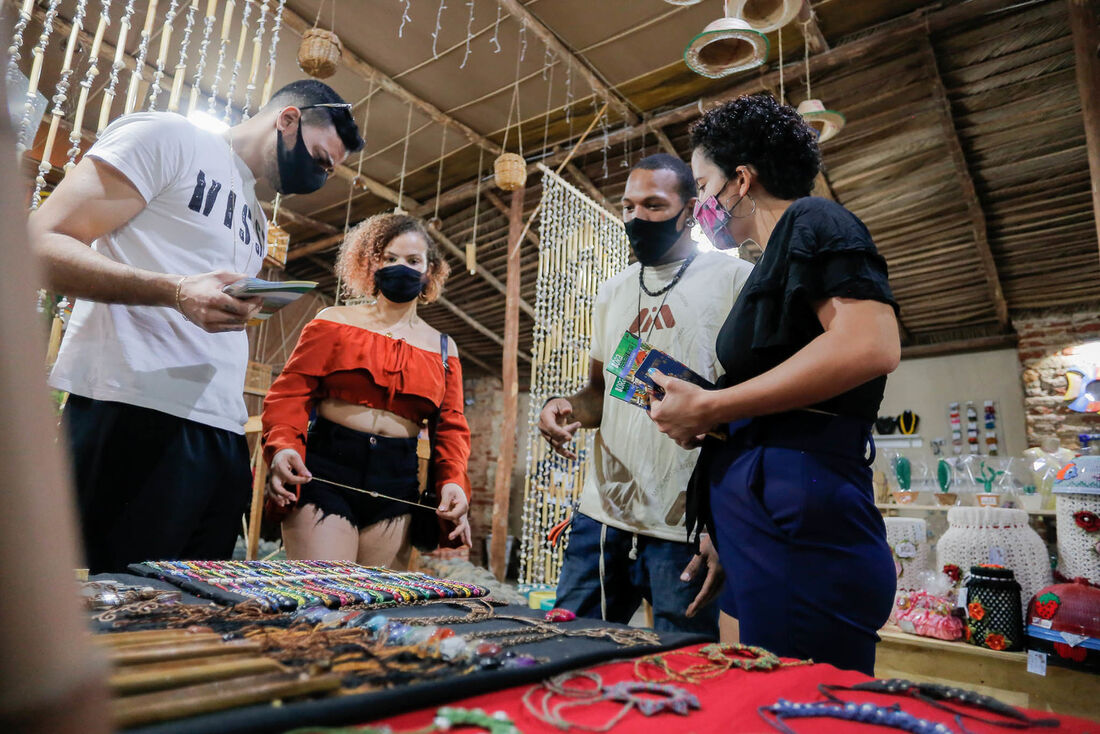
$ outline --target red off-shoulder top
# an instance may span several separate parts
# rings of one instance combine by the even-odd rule
[[[469,499],[470,493],[467,466],[470,450],[470,433],[463,411],[462,365],[454,354],[448,356],[449,369],[444,370],[440,354],[356,326],[317,318],[303,329],[293,353],[266,396],[262,415],[264,455],[269,464],[277,451],[293,448],[305,459],[308,422],[311,407],[326,397],[386,411],[419,424],[441,410],[431,456],[437,488],[452,482],[461,486]]]

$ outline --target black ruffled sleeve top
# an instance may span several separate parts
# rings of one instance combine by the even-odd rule
[[[808,197],[796,200],[780,218],[760,258],[717,337],[717,355],[726,372],[722,386],[738,384],[768,371],[791,357],[824,331],[813,306],[831,297],[881,301],[899,310],[889,287],[886,261],[878,252],[864,223],[838,203],[815,197]],[[884,375],[812,407],[835,414],[875,420],[883,395],[886,379]]]

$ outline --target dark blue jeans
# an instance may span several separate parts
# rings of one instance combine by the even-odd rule
[[[684,615],[686,610],[700,590],[705,576],[705,568],[690,582],[681,581],[680,575],[694,556],[693,545],[639,535],[607,526],[602,551],[604,564],[603,585],[606,602],[606,621],[628,623],[644,598],[653,606],[654,628],[659,631],[695,632],[717,638],[717,603],[711,603],[689,618]],[[601,619],[601,587],[600,568],[602,523],[578,512],[574,512],[568,544],[557,588],[557,606],[572,611],[582,617]],[[629,558],[636,538],[636,559]]]

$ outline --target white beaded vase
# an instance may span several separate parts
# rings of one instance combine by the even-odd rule
[[[993,563],[1011,569],[1021,588],[1021,605],[1025,608],[1029,599],[1039,590],[1052,583],[1053,578],[1046,547],[1040,537],[1029,524],[1027,511],[1017,509],[984,507],[955,507],[948,511],[948,529],[937,543],[937,562],[939,569],[948,564],[955,564],[966,574],[972,566]]]

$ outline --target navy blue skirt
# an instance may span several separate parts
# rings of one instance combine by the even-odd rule
[[[874,504],[871,465],[873,454],[869,423],[856,419],[799,411],[729,424],[729,440],[712,444],[706,453],[712,535],[728,578],[720,599],[720,609],[739,620],[741,643],[760,646],[782,656],[808,659],[873,675],[877,631],[887,620],[895,596],[896,574],[881,515]]]

